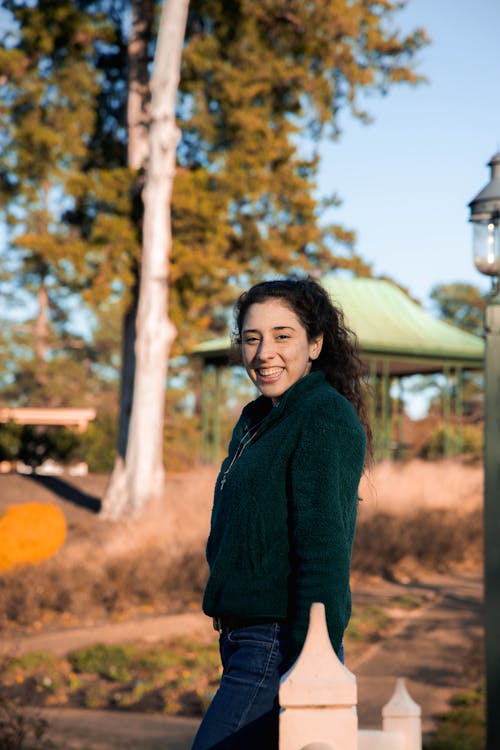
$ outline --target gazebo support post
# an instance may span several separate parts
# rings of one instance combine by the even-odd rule
[[[221,447],[221,424],[220,420],[221,402],[221,367],[215,366],[214,398],[213,419],[213,435],[212,456],[212,460],[214,463],[218,463],[220,457]]]
[[[449,457],[451,455],[450,424],[451,409],[450,394],[450,368],[446,365],[443,369],[443,374],[445,379],[445,383],[442,392],[442,409],[443,431],[443,452],[445,457]]]
[[[456,437],[455,452],[458,456],[462,451],[463,445],[463,388],[464,386],[463,371],[459,365],[456,369],[455,404],[456,426]]]
[[[208,463],[210,454],[209,426],[210,420],[209,389],[209,374],[208,369],[204,362],[203,363],[201,374],[201,455],[202,463]]]
[[[397,449],[396,457],[401,459],[404,455],[404,383],[402,377],[397,377],[396,381],[398,389],[397,423]]]
[[[382,420],[383,442],[383,459],[390,459],[390,449],[392,420],[392,408],[390,392],[390,373],[389,362],[383,359],[382,386]]]
[[[377,387],[377,360],[373,358],[370,358],[369,363],[369,373],[368,386],[369,384],[368,402],[369,422],[375,435],[376,429],[375,423],[376,419]]]

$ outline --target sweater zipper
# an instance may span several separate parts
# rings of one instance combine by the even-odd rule
[[[257,435],[260,427],[267,418],[267,416],[252,427],[248,428],[247,430],[241,438],[235,453],[228,467],[221,478],[219,490],[222,490],[226,482],[227,476],[235,463],[241,456],[250,443],[252,442]]]

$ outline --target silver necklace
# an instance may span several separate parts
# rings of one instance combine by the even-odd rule
[[[265,420],[267,415],[255,425],[249,428],[242,437],[239,443],[236,451],[228,467],[225,471],[221,479],[220,486],[220,490],[222,490],[225,484],[227,476],[234,464],[241,456],[245,450],[255,437],[257,435],[258,429]]]

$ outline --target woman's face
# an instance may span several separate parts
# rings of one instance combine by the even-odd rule
[[[321,352],[322,336],[310,343],[306,331],[296,314],[286,305],[277,299],[270,299],[250,306],[245,316],[241,334],[243,363],[250,378],[262,394],[272,399],[275,405],[289,387],[310,372],[312,360],[316,359]]]

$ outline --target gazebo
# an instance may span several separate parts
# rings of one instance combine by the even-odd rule
[[[343,311],[348,325],[358,337],[361,355],[372,383],[377,385],[371,391],[378,395],[370,400],[372,422],[375,426],[375,416],[380,415],[376,427],[380,456],[390,456],[392,415],[390,392],[392,384],[399,383],[399,400],[403,399],[403,378],[411,375],[441,373],[448,379],[455,378],[456,384],[454,409],[457,422],[461,421],[463,408],[462,391],[462,375],[464,371],[478,371],[484,368],[484,340],[435,318],[401,291],[395,284],[387,281],[368,278],[349,279],[328,275],[319,281]],[[219,415],[220,393],[220,368],[230,366],[231,341],[228,336],[207,341],[197,346],[192,354],[202,362],[202,408],[203,456],[205,460],[218,458],[220,450],[220,426]],[[214,402],[211,407],[207,402],[207,390],[204,383],[210,370],[215,372]],[[451,418],[451,402],[447,391],[443,398],[443,419],[446,424]]]

